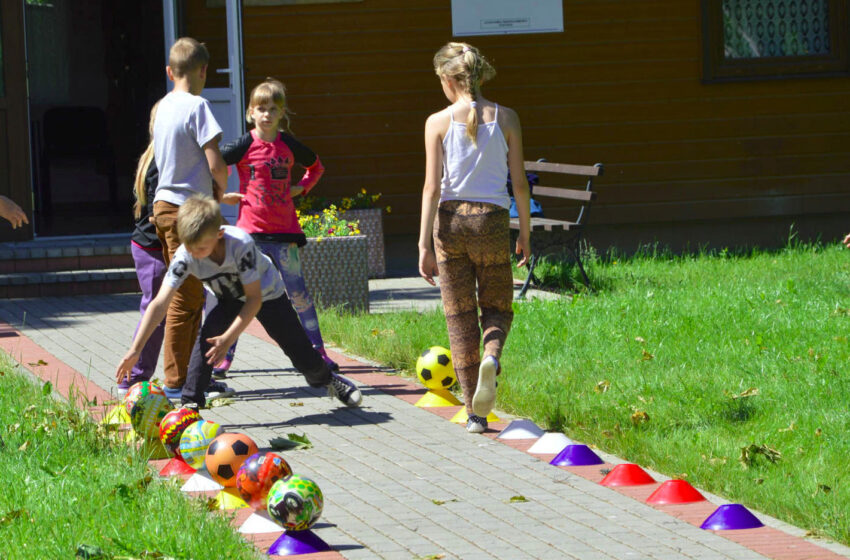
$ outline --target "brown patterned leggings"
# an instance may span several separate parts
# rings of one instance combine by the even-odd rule
[[[439,204],[434,231],[434,238],[441,293],[449,335],[453,365],[459,381],[468,413],[472,413],[471,404],[478,380],[481,338],[483,332],[484,356],[500,357],[513,317],[512,303],[513,283],[510,260],[510,238],[508,210],[494,204],[465,201],[445,201]],[[481,311],[479,328],[478,310],[479,306]]]

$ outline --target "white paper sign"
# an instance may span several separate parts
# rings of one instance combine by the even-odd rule
[[[464,36],[535,33],[563,32],[563,7],[562,0],[452,0],[452,14],[453,36]]]

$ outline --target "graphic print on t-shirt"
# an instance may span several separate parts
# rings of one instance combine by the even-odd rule
[[[252,189],[248,189],[254,193],[254,202],[258,205],[272,206],[287,203],[285,192],[288,187],[289,171],[291,164],[289,157],[277,156],[263,162],[259,165],[250,164]]]
[[[228,273],[220,273],[206,278],[201,278],[202,282],[208,286],[218,298],[226,298],[238,299],[244,296],[244,289],[238,274]]]

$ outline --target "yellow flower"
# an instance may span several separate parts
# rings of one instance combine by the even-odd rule
[[[386,208],[386,212],[389,213],[391,213],[391,206],[387,206]]]
[[[362,194],[366,194],[367,192],[365,188],[362,188],[361,191]]]
[[[317,236],[316,238],[316,242],[319,243],[323,241],[323,236]]]

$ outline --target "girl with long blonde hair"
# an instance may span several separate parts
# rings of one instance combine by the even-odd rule
[[[438,275],[452,353],[452,362],[461,387],[468,415],[467,431],[480,434],[487,429],[487,417],[494,405],[496,396],[496,377],[501,371],[499,361],[513,317],[512,304],[513,295],[510,247],[509,209],[510,201],[506,186],[508,170],[512,176],[520,227],[515,252],[522,257],[518,265],[523,266],[530,256],[530,232],[529,189],[524,170],[521,126],[517,113],[488,99],[481,94],[481,85],[495,76],[495,70],[476,48],[466,43],[449,42],[434,55],[434,68],[450,106],[430,116],[425,125],[426,165],[419,242],[419,274],[431,284]],[[480,349],[483,334],[483,360]]]

